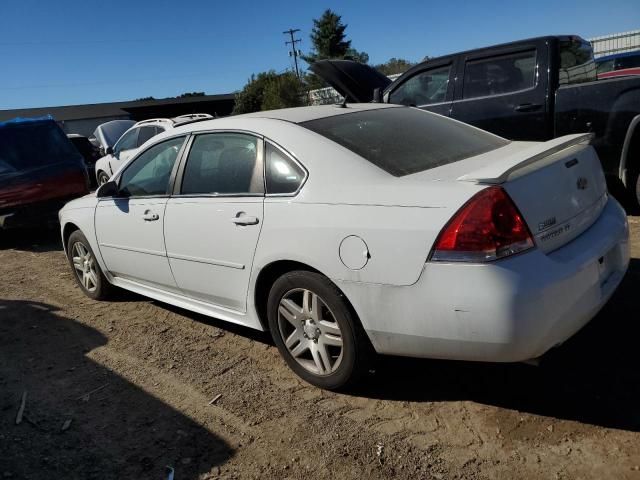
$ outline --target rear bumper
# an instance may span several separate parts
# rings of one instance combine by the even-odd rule
[[[380,353],[407,356],[466,360],[508,362],[525,360],[537,357],[569,338],[593,318],[604,305],[622,280],[629,263],[628,227],[625,212],[614,199],[610,199],[596,223],[568,244],[548,254],[535,249],[507,259],[487,264],[441,263],[427,263],[418,282],[411,286],[399,287],[348,282],[337,282],[356,310],[376,350]]]

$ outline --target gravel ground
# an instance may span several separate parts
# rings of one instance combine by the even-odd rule
[[[327,393],[303,383],[288,370],[268,336],[123,292],[113,302],[94,302],[84,296],[74,282],[55,233],[31,231],[0,235],[0,479],[110,478],[166,479],[166,465],[175,469],[175,480],[219,478],[421,479],[544,478],[640,479],[640,362],[638,308],[633,301],[640,285],[640,217],[630,217],[633,239],[631,268],[622,286],[598,317],[567,343],[546,355],[540,366],[480,364],[389,358],[382,359],[359,390],[346,394]],[[26,391],[25,407],[20,425],[15,422]]]

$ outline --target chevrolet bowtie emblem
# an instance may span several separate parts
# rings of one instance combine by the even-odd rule
[[[584,190],[587,188],[588,184],[588,180],[584,177],[579,177],[577,180],[576,184],[578,189],[580,190]]]

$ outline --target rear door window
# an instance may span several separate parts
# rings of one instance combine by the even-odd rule
[[[252,135],[233,133],[213,133],[197,135],[190,150],[184,171],[181,189],[181,194],[190,195],[252,195],[264,193],[264,184],[261,164],[258,161],[258,139]]]
[[[535,86],[536,60],[536,49],[486,58],[466,61],[463,86],[463,98],[473,98],[503,94],[527,89]]]
[[[389,97],[389,102],[396,104],[421,106],[445,101],[450,76],[451,66],[447,66],[421,71],[408,79],[393,91]]]

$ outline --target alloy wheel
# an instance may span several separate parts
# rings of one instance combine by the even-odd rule
[[[279,332],[290,355],[306,370],[316,375],[328,375],[336,371],[342,362],[343,354],[343,341],[340,327],[334,315],[321,297],[310,290],[297,288],[290,290],[284,294],[279,303],[278,310],[278,322]]]
[[[88,248],[80,242],[75,242],[72,247],[72,260],[75,272],[82,286],[89,292],[95,292],[98,286],[98,272],[97,274],[95,259]]]

